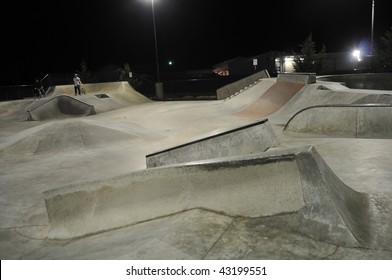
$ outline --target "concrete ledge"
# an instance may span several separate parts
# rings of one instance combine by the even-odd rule
[[[28,116],[28,120],[44,120],[49,119],[62,118],[72,116],[86,116],[95,114],[94,106],[90,105],[70,96],[66,95],[60,95],[47,100],[35,107],[31,109],[27,110]]]
[[[51,228],[49,234],[49,239],[68,239],[122,227],[195,208],[204,208],[231,216],[260,217],[295,212],[300,213],[301,221],[297,230],[316,239],[353,246],[392,249],[392,222],[388,212],[392,204],[383,198],[354,191],[338,179],[312,146],[295,149],[277,150],[245,157],[234,157],[190,164],[148,169],[132,173],[128,175],[103,181],[68,186],[45,192],[45,200]]]
[[[304,203],[298,171],[292,155],[272,157],[260,157],[237,159],[228,159],[221,161],[147,169],[118,178],[114,178],[106,181],[87,183],[75,186],[68,186],[45,193],[45,200],[51,228],[48,238],[55,239],[67,239],[117,228],[149,220],[195,208],[203,208],[233,216],[257,217],[297,211],[303,207]]]
[[[238,92],[242,89],[264,78],[269,78],[270,76],[267,70],[263,70],[259,72],[258,72],[238,81],[231,83],[220,88],[216,90],[217,94],[217,99],[220,100],[225,99]]]
[[[277,81],[278,82],[287,82],[296,83],[309,84],[316,83],[316,74],[314,73],[280,73],[282,74],[278,74]]]
[[[295,114],[287,123],[284,131],[306,133],[339,137],[367,138],[388,139],[392,138],[392,105],[388,104],[357,104],[353,105],[324,105],[308,107]]]
[[[189,162],[193,161],[210,159],[264,152],[269,148],[277,146],[279,142],[268,120],[268,118],[260,121],[215,135],[168,149],[151,154],[146,156],[146,162],[147,168]]]

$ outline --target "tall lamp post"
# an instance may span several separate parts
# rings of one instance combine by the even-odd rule
[[[153,23],[154,35],[155,49],[156,67],[157,81],[155,84],[155,88],[156,96],[158,100],[163,100],[163,96],[164,94],[163,89],[163,85],[160,81],[160,76],[159,63],[158,52],[157,35],[156,28],[155,17],[154,0],[151,0],[152,13]]]
[[[370,55],[373,55],[374,41],[374,14],[375,4],[375,0],[372,0],[372,14],[371,31],[371,44]]]

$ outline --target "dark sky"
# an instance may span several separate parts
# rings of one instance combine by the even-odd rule
[[[348,51],[370,39],[371,29],[371,0],[297,0],[285,1],[273,0],[267,1],[245,0],[238,1],[218,0],[154,0],[158,47],[161,69],[165,72],[167,60],[174,60],[174,70],[211,68],[213,64],[239,56],[248,57],[270,51],[299,51],[299,46],[311,32],[319,50],[324,43],[328,52]],[[35,77],[41,78],[47,73],[73,72],[80,69],[80,64],[83,59],[90,70],[97,70],[109,65],[123,66],[127,62],[135,70],[145,64],[154,72],[155,55],[151,0],[72,0],[64,1],[42,0],[21,1],[13,0],[8,3],[9,8],[2,10],[1,22],[2,34],[2,66],[3,76],[1,84],[16,84],[31,83]],[[376,42],[392,25],[392,17],[391,0],[376,0],[374,37]]]

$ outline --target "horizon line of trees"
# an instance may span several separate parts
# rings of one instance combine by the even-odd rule
[[[308,37],[299,45],[300,49],[299,53],[292,51],[294,58],[293,63],[293,67],[295,72],[313,72],[317,74],[323,74],[326,70],[325,58],[327,50],[324,44],[323,44],[321,49],[317,52],[316,45],[312,38],[312,33],[310,33]],[[385,72],[392,71],[392,25],[384,34],[380,39],[380,48],[372,50],[374,52],[369,57],[370,61],[368,61],[369,67],[373,72]]]

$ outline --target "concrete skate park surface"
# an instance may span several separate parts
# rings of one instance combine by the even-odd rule
[[[303,80],[287,81],[284,75],[277,78],[263,78],[223,100],[209,101],[151,101],[122,82],[85,85],[87,95],[75,96],[71,86],[56,87],[42,100],[19,100],[0,103],[0,225],[0,254],[2,259],[392,259],[392,188],[392,142],[390,137],[381,137],[378,131],[389,128],[387,124],[379,126],[377,133],[369,126],[366,135],[338,135],[326,125],[321,131],[289,131],[283,129],[291,118],[300,111],[308,113],[307,119],[315,119],[319,111],[307,107],[332,104],[335,111],[324,110],[323,115],[337,114],[339,122],[350,123],[352,118],[339,112],[358,104],[364,107],[370,99],[373,107],[389,108],[386,103],[392,92],[348,89],[339,83],[313,80],[303,73]],[[70,114],[70,109],[83,103],[94,109],[97,114]],[[27,111],[38,107],[46,118],[28,121]],[[62,108],[55,102],[43,102],[65,95],[73,98]],[[382,122],[386,113],[366,111],[366,118]],[[157,155],[163,155],[156,164],[148,165],[148,159]],[[322,118],[318,118],[315,126],[323,125]]]

